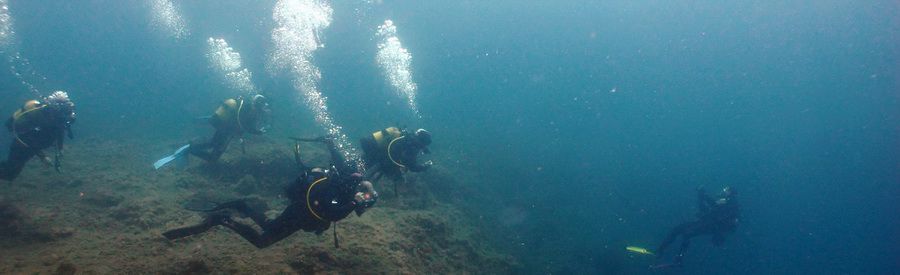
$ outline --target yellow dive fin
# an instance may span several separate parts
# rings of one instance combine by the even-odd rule
[[[633,253],[648,255],[653,255],[655,254],[651,252],[644,248],[635,246],[628,246],[627,245],[626,250]]]

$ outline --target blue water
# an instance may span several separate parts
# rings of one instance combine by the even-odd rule
[[[891,274],[900,270],[900,103],[900,5],[895,1],[825,1],[771,1],[713,2],[685,1],[334,1],[333,23],[321,34],[325,45],[313,58],[322,73],[320,89],[328,98],[329,110],[351,138],[396,123],[428,128],[434,135],[434,161],[467,180],[459,183],[478,192],[464,207],[486,218],[502,221],[485,228],[497,248],[516,257],[523,274],[645,273],[653,258],[625,254],[626,244],[655,248],[671,227],[694,216],[694,187],[703,186],[712,192],[728,184],[736,188],[743,211],[740,226],[719,248],[702,239],[694,241],[680,274],[794,274],[802,271],[832,274]],[[79,119],[76,131],[80,138],[137,139],[177,135],[224,98],[234,95],[210,69],[205,57],[207,36],[222,37],[243,56],[244,66],[254,73],[254,84],[274,99],[275,135],[321,132],[287,76],[268,74],[266,64],[271,51],[272,1],[188,1],[177,5],[192,35],[182,40],[167,38],[150,26],[150,13],[143,1],[10,1],[20,51],[42,77],[27,78],[41,91],[67,89],[78,105]],[[394,95],[375,62],[375,28],[388,18],[399,26],[399,35],[410,52],[422,119],[410,117],[403,100]],[[6,70],[0,73],[0,112],[11,113],[32,95]]]

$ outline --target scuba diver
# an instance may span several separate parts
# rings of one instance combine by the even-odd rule
[[[702,188],[697,188],[698,202],[698,207],[697,220],[683,223],[677,226],[669,232],[657,251],[657,257],[661,259],[667,247],[675,241],[678,236],[682,237],[680,248],[672,263],[656,265],[652,268],[680,267],[682,264],[683,257],[690,243],[690,239],[702,235],[711,235],[713,244],[718,246],[724,243],[725,234],[734,232],[736,228],[740,214],[740,210],[735,197],[735,191],[730,187],[725,187],[717,199],[710,198]]]
[[[158,169],[173,160],[180,158],[185,153],[189,153],[208,162],[216,162],[226,150],[232,139],[241,136],[245,133],[256,134],[263,134],[267,130],[271,112],[267,99],[262,95],[252,95],[249,100],[242,97],[225,100],[209,118],[209,122],[216,129],[213,137],[203,142],[197,143],[193,142],[180,148],[173,154],[157,161],[153,166]]]
[[[27,101],[24,106],[15,112],[6,122],[6,127],[12,133],[13,138],[7,160],[0,164],[0,179],[11,181],[18,177],[27,161],[36,155],[48,166],[52,165],[59,173],[60,169],[60,160],[63,151],[64,137],[73,138],[71,126],[75,121],[75,105],[69,98],[67,93],[63,91],[57,91],[43,99],[43,102],[36,100]],[[43,150],[52,146],[56,147],[54,160],[47,156]]]
[[[258,248],[265,248],[291,235],[299,229],[319,235],[335,223],[334,236],[335,247],[339,247],[336,230],[336,222],[345,218],[352,212],[360,216],[377,201],[378,195],[371,182],[364,180],[363,175],[357,172],[349,173],[354,168],[348,166],[330,139],[326,139],[332,158],[331,169],[317,168],[307,169],[299,159],[299,142],[295,147],[295,155],[300,166],[304,171],[285,191],[290,204],[274,221],[267,218],[264,211],[255,210],[244,200],[232,201],[215,206],[207,210],[199,210],[209,213],[203,222],[197,225],[174,229],[162,234],[167,238],[172,240],[202,233],[217,225],[221,225],[231,229]],[[261,228],[262,233],[248,225],[233,220],[229,210],[233,210],[244,216],[249,218]]]
[[[383,130],[376,131],[370,136],[365,137],[360,140],[363,151],[363,159],[365,163],[367,173],[373,181],[377,181],[381,176],[386,175],[394,179],[401,178],[405,171],[420,172],[427,170],[434,163],[430,160],[420,164],[417,160],[418,154],[430,154],[428,147],[431,143],[431,134],[424,129],[418,129],[412,135],[406,130],[401,130],[397,127],[390,127]]]

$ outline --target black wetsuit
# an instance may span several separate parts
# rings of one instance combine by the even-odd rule
[[[7,161],[0,162],[0,179],[12,181],[20,174],[28,160],[35,156],[43,156],[42,150],[55,146],[58,150],[62,149],[65,134],[72,138],[70,126],[72,121],[68,123],[57,115],[53,109],[35,101],[30,101],[11,118],[6,121],[6,128],[14,134],[14,139],[10,145]]]
[[[250,102],[240,99],[226,99],[209,119],[210,124],[215,128],[215,132],[212,138],[202,142],[192,143],[188,152],[208,162],[216,162],[227,149],[232,139],[241,135],[244,133],[261,134],[262,132],[250,126],[256,125],[259,118],[252,107]]]
[[[374,137],[370,136],[361,139],[360,142],[364,153],[363,158],[366,165],[366,171],[372,178],[376,179],[380,178],[382,174],[387,175],[392,178],[397,178],[401,176],[404,169],[414,172],[421,172],[427,170],[429,167],[418,162],[417,157],[426,148],[417,143],[414,136],[406,134],[400,137],[389,147],[380,146]]]
[[[682,236],[682,240],[679,252],[675,257],[675,264],[681,264],[682,258],[690,243],[690,239],[703,235],[711,235],[713,244],[720,245],[724,242],[724,237],[726,233],[734,232],[736,228],[740,210],[738,205],[734,197],[725,198],[725,202],[720,204],[703,192],[698,190],[698,205],[699,211],[697,215],[698,219],[694,221],[682,223],[670,231],[660,246],[657,251],[657,256],[661,257],[669,245],[675,241],[678,236]]]
[[[230,132],[220,130],[216,130],[212,138],[209,139],[200,143],[190,144],[189,153],[202,159],[208,162],[216,162],[227,149],[234,135]]]
[[[249,225],[243,224],[232,220],[229,214],[221,213],[215,213],[209,216],[203,223],[193,226],[175,229],[162,234],[169,239],[176,239],[204,232],[216,225],[222,225],[233,230],[255,246],[259,248],[267,247],[287,237],[300,230],[320,234],[329,228],[330,224],[345,218],[358,207],[354,199],[356,183],[337,172],[350,167],[339,166],[344,163],[338,155],[334,162],[339,165],[328,172],[318,172],[306,171],[293,183],[286,190],[286,194],[291,203],[275,220],[268,220],[264,214],[265,210],[253,209],[242,200],[225,203],[218,206],[217,210],[229,209],[234,210],[251,219],[261,228],[263,232],[259,232]],[[332,157],[336,156],[337,150],[332,146]]]

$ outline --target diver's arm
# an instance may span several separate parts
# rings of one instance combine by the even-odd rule
[[[427,170],[430,166],[421,164],[414,162],[413,163],[413,164],[408,166],[409,170],[412,172],[422,172]]]
[[[418,151],[414,150],[409,150],[413,152],[411,152],[404,158],[406,163],[407,163],[407,168],[412,172],[421,172],[426,170],[431,166],[430,163],[432,162],[428,162],[424,164],[418,162],[417,157]]]
[[[698,209],[701,215],[709,211],[711,207],[715,203],[713,199],[707,195],[705,191],[701,188],[697,188],[698,202]]]
[[[402,161],[405,166],[412,172],[421,172],[427,170],[430,166],[430,164],[425,164],[419,163],[417,158],[420,150],[408,141],[403,144],[402,155]]]

